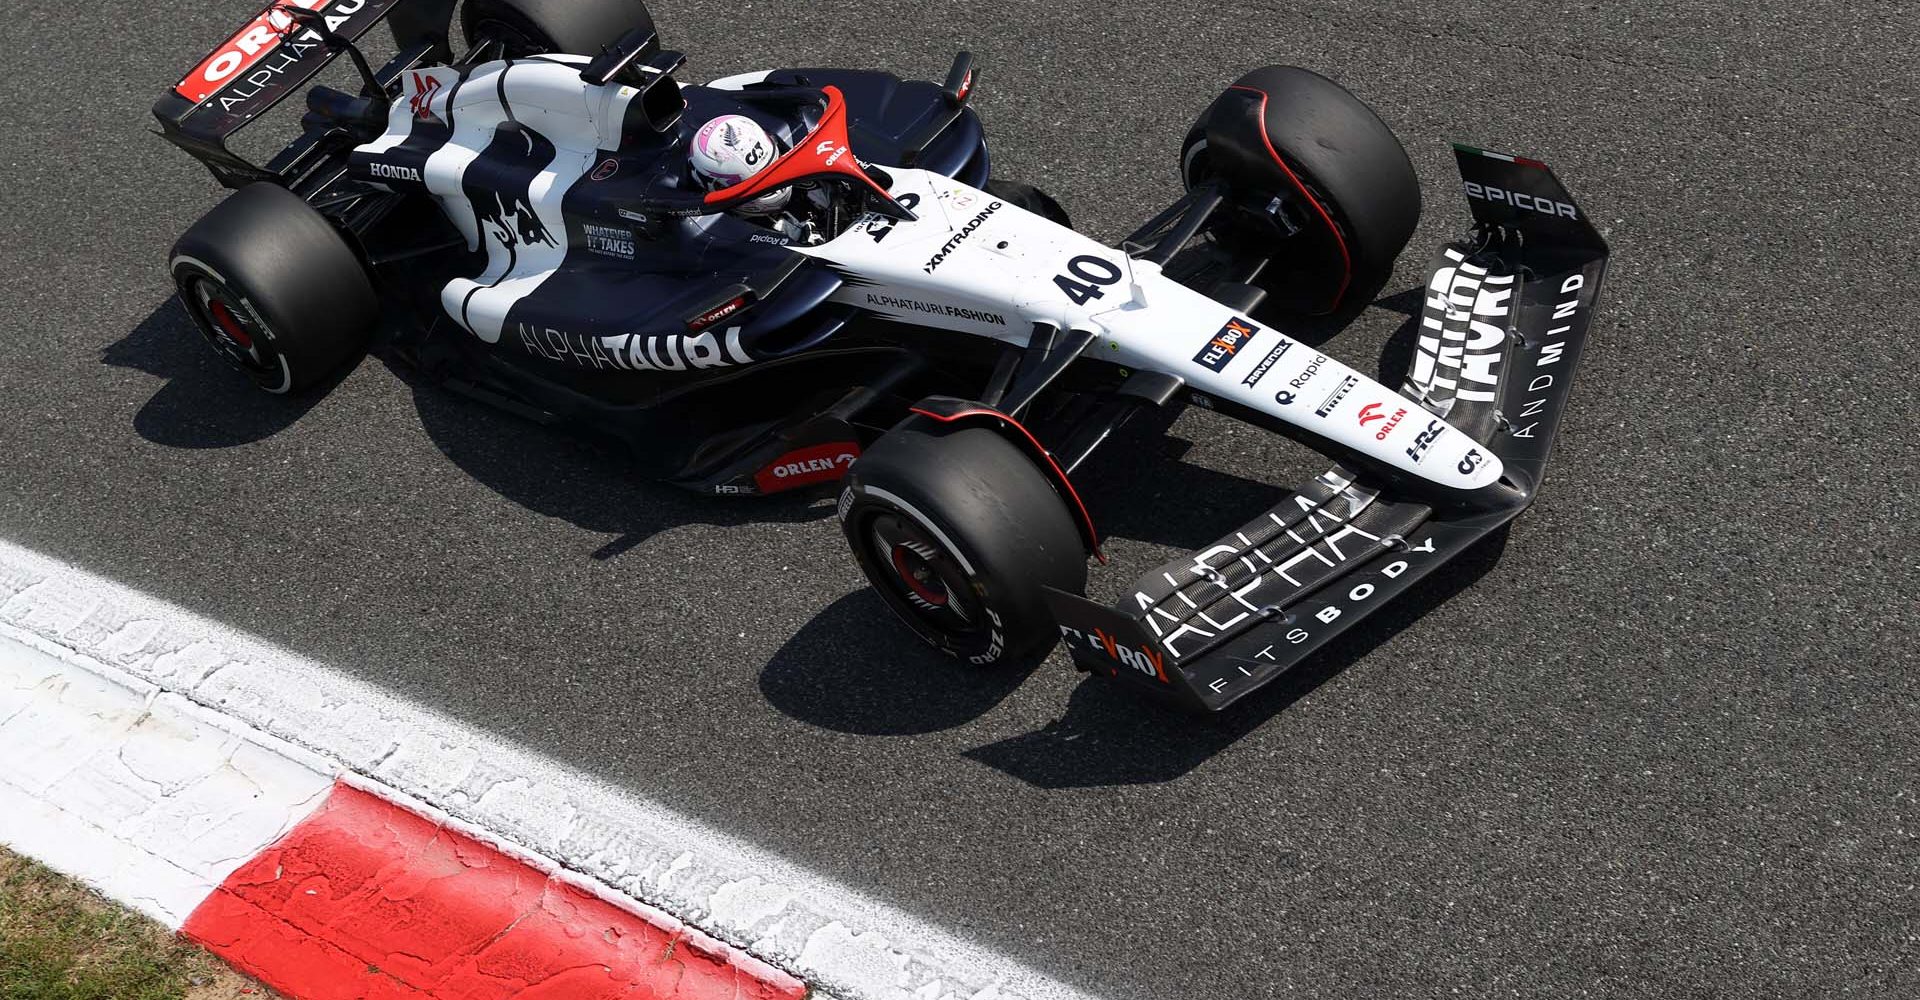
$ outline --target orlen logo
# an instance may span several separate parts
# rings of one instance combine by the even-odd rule
[[[855,442],[835,442],[797,450],[782,456],[755,474],[755,481],[761,493],[771,494],[839,480],[860,455],[860,446]]]
[[[1408,412],[1405,408],[1399,408],[1390,416],[1384,413],[1382,404],[1375,402],[1365,405],[1360,411],[1358,420],[1363,427],[1375,421],[1385,420],[1386,422],[1375,434],[1376,440],[1384,440],[1399,423],[1404,419]]]
[[[816,145],[816,154],[825,157],[824,164],[831,167],[843,156],[848,152],[848,148],[844,146],[839,146],[831,140],[823,140]]]
[[[321,10],[333,6],[327,17],[328,28],[338,30],[349,17],[367,6],[368,0],[284,0],[257,17],[211,54],[178,85],[176,91],[189,100],[197,103],[204,100],[259,62],[279,46],[296,22],[279,7],[290,6],[312,10]]]

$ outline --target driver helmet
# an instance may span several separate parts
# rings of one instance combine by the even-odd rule
[[[688,155],[695,178],[710,191],[726,188],[751,179],[776,159],[781,151],[770,135],[754,120],[742,115],[732,114],[711,119],[696,132]],[[734,210],[747,214],[768,214],[784,208],[791,196],[791,188],[782,188],[740,206]]]

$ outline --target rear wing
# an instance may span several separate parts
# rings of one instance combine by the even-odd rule
[[[1220,711],[1281,676],[1331,640],[1499,530],[1529,505],[1537,493],[1595,312],[1609,253],[1604,237],[1547,166],[1537,161],[1461,146],[1455,152],[1475,225],[1471,237],[1444,248],[1428,283],[1417,347],[1401,395],[1474,437],[1504,467],[1502,480],[1457,506],[1438,507],[1336,467],[1212,545],[1172,561],[1141,578],[1111,607],[1051,589],[1047,600],[1075,665],[1196,710]]]
[[[324,40],[316,29],[298,23],[281,8],[296,6],[322,15],[330,32],[343,42],[356,42],[377,24],[388,20],[400,52],[395,65],[416,65],[424,61],[451,62],[450,33],[456,0],[276,0],[201,60],[153,106],[163,137],[202,161],[223,185],[233,188],[279,176],[274,169],[253,164],[229,150],[228,140],[315,76],[344,50]]]

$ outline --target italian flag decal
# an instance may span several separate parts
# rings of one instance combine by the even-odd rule
[[[1458,143],[1453,143],[1454,149],[1459,153],[1475,155],[1502,161],[1540,169],[1547,169],[1547,164],[1540,161]]]

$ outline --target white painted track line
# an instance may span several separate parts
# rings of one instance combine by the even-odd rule
[[[99,678],[101,691],[71,680],[65,702],[76,718],[90,718],[95,700],[123,693],[110,709],[116,726],[133,727],[139,705],[157,706],[144,726],[188,712],[199,722],[220,716],[236,734],[249,727],[276,739],[235,737],[236,761],[251,761],[252,747],[284,740],[322,782],[337,774],[420,801],[475,829],[532,852],[662,910],[844,1000],[1080,1000],[1085,994],[1036,971],[666,808],[223,625],[0,540],[0,668],[13,687],[0,682],[0,721],[22,710],[22,696],[61,667],[82,667]],[[46,858],[36,847],[75,827],[60,816],[22,812],[19,819],[0,820],[0,839]],[[75,797],[92,788],[133,787],[109,768],[101,775],[69,776]],[[179,867],[189,888],[215,872],[206,859],[187,856]],[[155,897],[147,912],[171,916],[179,905]],[[0,741],[0,761],[12,761],[10,745]],[[289,796],[304,786],[288,777]],[[104,887],[123,899],[125,887]],[[0,810],[8,810],[0,780]]]

